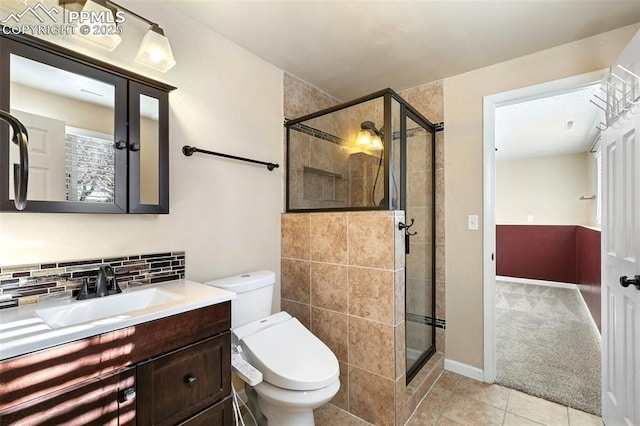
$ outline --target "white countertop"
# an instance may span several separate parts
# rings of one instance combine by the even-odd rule
[[[128,289],[121,294],[100,298],[100,303],[110,302],[117,303],[130,293],[152,288],[158,288],[177,295],[176,300],[110,317],[65,327],[51,327],[36,314],[37,310],[67,306],[71,309],[76,304],[86,302],[73,299],[26,305],[13,308],[0,309],[0,360],[6,359],[39,350],[146,322],[231,300],[237,297],[235,293],[187,280],[174,280],[157,284]]]

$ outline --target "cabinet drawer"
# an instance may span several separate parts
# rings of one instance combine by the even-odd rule
[[[179,424],[178,426],[231,426],[233,416],[232,409],[232,398],[229,396],[228,398],[211,407],[207,408],[184,422]]]
[[[122,371],[88,380],[82,383],[15,406],[9,409],[0,411],[0,426],[11,426],[62,425],[69,426],[92,425],[135,425],[135,404],[131,402],[120,403],[119,398],[122,389],[135,387],[133,367]]]
[[[137,424],[150,425],[164,425],[175,424],[188,418],[192,415],[230,394],[230,333],[227,332],[219,336],[205,340],[142,363],[137,366],[136,380],[137,388]]]

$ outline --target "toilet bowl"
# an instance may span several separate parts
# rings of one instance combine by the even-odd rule
[[[244,385],[251,408],[260,425],[281,426],[314,426],[313,410],[329,402],[337,393],[340,388],[338,360],[331,350],[296,319],[284,311],[271,315],[272,288],[275,283],[275,274],[269,270],[254,272],[205,283],[238,293],[238,297],[232,301],[232,344],[240,346],[242,357],[262,373],[263,381],[255,386]]]

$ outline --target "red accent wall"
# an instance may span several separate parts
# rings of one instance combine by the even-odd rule
[[[601,298],[601,235],[600,231],[573,225],[496,225],[496,275],[503,276],[533,279],[577,284],[593,318],[599,329],[601,322],[600,302]]]
[[[576,235],[575,226],[554,225],[496,225],[496,275],[570,283],[577,283],[576,266]]]
[[[599,329],[601,329],[601,233],[602,232],[578,226],[576,227],[577,265],[577,276],[578,286],[585,301]]]

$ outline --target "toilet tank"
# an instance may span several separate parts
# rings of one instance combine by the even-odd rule
[[[233,299],[231,307],[232,313],[231,327],[232,329],[271,315],[273,295],[273,287],[275,283],[275,273],[267,270],[259,270],[219,279],[206,282],[205,284],[237,293],[237,298]]]

